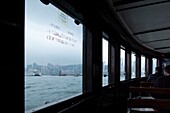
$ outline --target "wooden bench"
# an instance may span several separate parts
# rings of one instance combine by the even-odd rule
[[[129,90],[130,96],[127,100],[127,108],[130,109],[130,113],[142,113],[140,112],[145,113],[143,112],[152,113],[159,113],[160,108],[162,110],[170,110],[170,99],[156,99],[151,96],[148,96],[144,97],[139,94],[142,93],[150,93],[152,95],[156,95],[154,94],[159,95],[157,94],[162,95],[168,95],[170,98],[170,88],[163,88],[147,87],[129,87]],[[133,93],[138,93],[139,95],[135,97],[131,97],[132,92]]]
[[[154,83],[154,82],[141,81],[140,84],[141,87],[153,87]]]
[[[149,87],[138,87],[130,86],[129,89],[129,93],[140,93],[138,94],[143,93],[147,93],[154,94],[165,95],[163,94],[169,95],[170,93],[170,88],[163,88]]]
[[[138,86],[143,87],[153,87],[154,86],[154,82],[144,81],[140,81],[140,85]],[[140,93],[141,96],[147,96],[149,94],[145,93]]]

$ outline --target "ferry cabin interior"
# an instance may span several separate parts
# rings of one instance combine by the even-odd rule
[[[148,75],[152,73],[152,67],[153,65],[152,60],[153,58],[157,59],[156,65],[163,68],[163,64],[170,65],[170,1],[168,0],[40,0],[43,4],[47,5],[51,4],[60,9],[71,17],[75,19],[75,24],[83,24],[83,76],[82,95],[80,95],[56,104],[32,111],[36,113],[116,113],[114,112],[123,113],[127,113],[127,108],[126,103],[129,95],[128,86],[139,86],[140,82],[146,80]],[[6,5],[5,9],[1,7],[1,14],[3,15],[0,20],[2,32],[2,38],[1,44],[2,52],[2,59],[6,59],[0,64],[6,68],[2,70],[6,73],[5,74],[3,86],[9,83],[13,83],[5,88],[8,90],[3,96],[7,97],[3,103],[7,108],[3,109],[7,112],[11,110],[19,113],[24,111],[24,93],[23,89],[24,83],[24,43],[24,1],[19,3],[15,1],[3,1],[2,6]],[[103,38],[108,41],[108,85],[102,87],[102,40]],[[125,79],[121,81],[120,78],[120,53],[121,48],[125,53]],[[135,66],[136,70],[135,77],[132,79],[131,64],[131,53],[135,53],[136,62]],[[145,76],[141,77],[141,56],[145,56]],[[9,70],[9,65],[13,65],[14,67]]]

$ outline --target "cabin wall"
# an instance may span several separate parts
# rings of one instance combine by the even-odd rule
[[[139,48],[135,48],[130,45],[133,45],[127,42],[121,34],[122,30],[118,31],[120,28],[116,21],[109,23],[113,20],[108,20],[108,18],[104,18],[97,9],[93,9],[93,4],[89,5],[87,13],[83,6],[74,6],[77,4],[72,4],[83,16],[83,21],[79,16],[75,19],[80,19],[83,25],[83,85],[83,94],[81,95],[57,104],[44,108],[35,111],[35,113],[57,113],[55,112],[62,113],[88,113],[86,112],[93,113],[91,112],[98,113],[110,113],[115,111],[119,111],[119,113],[123,113],[127,112],[126,104],[126,100],[129,95],[128,88],[130,86],[139,86],[140,81],[146,81],[148,75],[152,73],[152,63],[151,56],[146,52],[140,51]],[[6,36],[8,37],[15,37],[19,38],[17,42],[17,45],[13,43],[11,44],[14,50],[18,50],[16,52],[20,54],[15,54],[12,56],[17,58],[15,62],[10,58],[11,54],[7,57],[9,59],[8,64],[12,62],[12,65],[16,65],[17,69],[14,69],[15,75],[24,75],[21,70],[24,66],[23,64],[23,60],[19,60],[24,58],[23,53],[23,44],[24,38],[23,34],[24,30],[23,24],[19,24],[19,26],[15,27],[9,27],[6,25],[2,27],[6,30],[10,29],[11,33]],[[108,39],[109,44],[109,85],[102,88],[102,33],[103,31],[110,35]],[[120,50],[122,44],[125,48],[125,64],[126,78],[124,81],[120,81]],[[131,66],[131,52],[133,51],[137,53],[136,61],[137,65],[135,66],[137,71],[136,72],[136,78],[132,79]],[[141,72],[140,74],[141,68],[141,55],[146,55],[146,63],[145,68],[147,76],[141,78]],[[18,83],[17,87],[21,88],[23,84],[23,77],[17,77],[13,80],[22,79],[22,81]],[[18,101],[17,97],[16,99],[12,98],[12,102]],[[23,22],[23,17],[18,21]],[[113,28],[114,22],[116,23]],[[18,61],[22,62],[18,64]],[[14,106],[17,108],[19,106]],[[67,11],[65,7],[64,9]],[[15,39],[13,38],[12,41]],[[14,103],[11,104],[15,105]]]
[[[2,107],[1,111],[6,112],[11,112],[22,113],[24,110],[24,59],[24,1],[18,1],[20,2],[12,1],[1,1],[0,13],[1,15],[0,21],[1,35],[1,63],[1,86],[2,88],[1,93],[1,97],[4,99],[1,99]]]

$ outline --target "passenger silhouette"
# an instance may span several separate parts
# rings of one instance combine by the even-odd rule
[[[150,82],[155,82],[157,78],[163,76],[162,71],[160,67],[155,67],[155,73],[154,74],[150,74],[148,77],[147,81]]]
[[[170,65],[167,65],[164,69],[164,76],[160,77],[157,78],[155,82],[154,87],[163,88],[170,88]],[[155,98],[162,99],[170,99],[170,95],[151,95]],[[170,113],[170,110],[159,110],[160,113]]]
[[[160,77],[157,78],[155,82],[154,87],[159,87],[166,88],[170,88],[170,65],[167,65],[164,69],[164,76]]]

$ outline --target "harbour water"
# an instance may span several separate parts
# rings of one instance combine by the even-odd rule
[[[75,96],[83,94],[82,93],[82,76],[56,76],[46,75],[43,75],[39,76],[25,76],[25,111],[31,110],[42,106],[47,105],[51,103],[60,102],[67,99],[71,98]],[[103,85],[106,85],[108,80],[108,77],[103,77],[103,81],[104,79]]]
[[[30,110],[34,108],[39,107],[52,102],[57,102],[62,101],[62,100],[82,93],[82,76],[76,76],[78,77],[72,76],[50,76],[46,75],[48,76],[41,75],[43,76],[25,76],[25,111]]]

